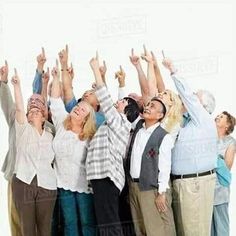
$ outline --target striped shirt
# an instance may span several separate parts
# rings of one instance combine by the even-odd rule
[[[86,164],[87,178],[88,180],[101,179],[109,177],[120,191],[123,189],[125,181],[125,177],[123,165],[123,158],[125,158],[126,145],[127,145],[131,128],[131,123],[127,119],[125,115],[120,113],[115,109],[114,104],[108,91],[106,87],[102,86],[97,89],[96,94],[97,98],[99,101],[101,109],[104,113],[106,120],[99,128],[90,143],[88,149]]]

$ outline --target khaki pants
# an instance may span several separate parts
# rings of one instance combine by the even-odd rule
[[[210,175],[193,178],[178,179],[173,181],[173,207],[177,233],[178,236],[209,236],[210,234],[214,198],[215,180],[216,177],[214,173]]]
[[[12,192],[11,187],[12,181],[11,179],[8,183],[8,210],[9,222],[11,231],[11,235],[14,236],[22,236],[21,231],[19,217],[16,209],[15,206],[14,202],[12,198]]]
[[[133,182],[129,182],[130,197],[129,195],[132,216],[134,223],[135,231],[137,236],[176,236],[172,209],[171,206],[171,192],[169,189],[166,194],[167,204],[167,208],[166,212],[160,213],[157,209],[155,203],[156,194],[156,190],[144,191],[140,191],[138,184]]]

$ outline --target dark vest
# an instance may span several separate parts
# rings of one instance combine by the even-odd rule
[[[150,137],[145,147],[143,154],[142,153],[141,170],[138,185],[139,185],[140,191],[145,191],[155,189],[159,188],[158,187],[158,178],[159,170],[158,166],[159,160],[159,149],[163,139],[167,133],[161,126],[158,126],[153,132]],[[130,176],[130,159],[135,138],[138,132],[143,126],[144,121],[142,118],[137,124],[133,132],[127,154],[126,167],[126,173],[129,178]]]

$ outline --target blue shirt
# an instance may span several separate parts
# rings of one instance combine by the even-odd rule
[[[178,137],[174,147],[172,150],[172,174],[177,175],[199,173],[211,170],[216,167],[217,149],[217,132],[215,122],[211,116],[205,109],[200,102],[197,96],[193,92],[188,85],[184,79],[180,78],[175,74],[172,77],[175,84],[176,88],[187,111],[190,117],[188,121],[185,126],[180,129]]]
[[[96,124],[96,128],[98,129],[101,124],[105,121],[105,117],[103,113],[101,112],[95,112]],[[75,106],[76,106],[78,102],[77,101],[74,96],[66,105],[65,103],[65,108],[68,113],[72,112],[71,111],[74,107]]]
[[[38,70],[36,70],[36,72],[33,82],[33,94],[41,94],[42,88],[42,73],[38,72]]]

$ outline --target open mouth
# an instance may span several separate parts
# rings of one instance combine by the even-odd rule
[[[143,113],[150,114],[151,114],[150,110],[146,109],[144,109]]]

